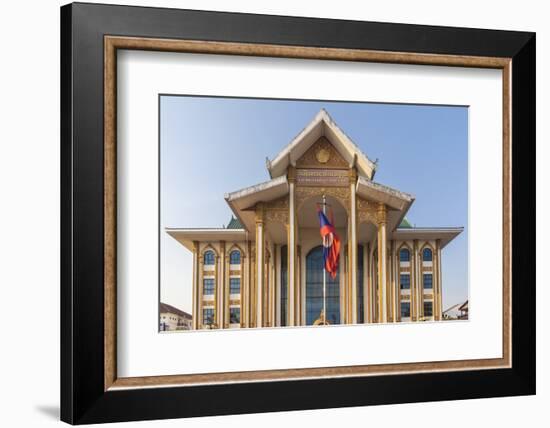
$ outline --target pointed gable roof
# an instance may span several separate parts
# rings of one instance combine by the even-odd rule
[[[298,159],[321,137],[327,138],[346,161],[352,166],[356,166],[358,173],[370,180],[373,178],[376,170],[376,164],[369,159],[359,148],[337,125],[330,116],[325,109],[321,109],[315,117],[283,150],[271,160],[267,160],[267,168],[272,178],[275,178],[284,175],[289,165],[295,165]]]

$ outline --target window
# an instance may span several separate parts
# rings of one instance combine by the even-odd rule
[[[280,300],[281,304],[280,311],[280,326],[286,326],[287,322],[287,305],[288,301],[287,296],[288,274],[287,251],[288,247],[285,245],[281,247],[281,283]]]
[[[430,317],[433,316],[433,303],[430,301],[425,301],[423,305],[424,312],[424,316],[426,317]]]
[[[358,262],[357,273],[357,297],[358,307],[357,322],[361,324],[364,323],[364,299],[363,276],[363,245],[359,245],[357,255]]]
[[[230,294],[240,294],[240,278],[230,278]]]
[[[209,278],[203,280],[203,294],[206,295],[213,295],[214,293],[215,286],[214,281],[214,279]]]
[[[230,323],[233,324],[240,324],[240,308],[238,307],[231,307],[230,310]]]
[[[323,247],[319,246],[312,249],[306,257],[306,297],[305,301],[306,305],[306,325],[313,325],[316,320],[320,317],[323,306],[323,274],[324,266]],[[339,269],[334,279],[330,275],[326,275],[326,319],[331,325],[340,324],[340,290],[339,273]]]
[[[432,274],[424,274],[423,277],[423,287],[426,289],[432,289],[433,287],[433,278]]]
[[[215,256],[214,258],[214,252],[209,250],[210,251],[205,252],[204,255],[204,265],[214,265]]]
[[[410,316],[410,302],[401,302],[401,318],[409,318]]]
[[[410,275],[408,274],[400,274],[400,289],[402,290],[406,289],[410,289]]]
[[[236,250],[235,250],[230,253],[230,264],[235,265],[240,264],[241,262],[241,256],[240,251]]]
[[[423,251],[422,256],[423,261],[430,262],[432,261],[432,253],[431,249],[427,248],[426,247]]]
[[[404,248],[400,250],[399,254],[400,262],[409,262],[410,260],[410,253],[408,249]]]
[[[212,308],[204,308],[203,311],[203,324],[208,325],[212,325],[214,322],[214,309]]]

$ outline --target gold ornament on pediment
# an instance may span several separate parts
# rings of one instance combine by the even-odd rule
[[[316,152],[315,156],[316,156],[317,161],[322,164],[323,164],[327,163],[330,159],[330,152],[327,148],[323,147],[320,147]]]
[[[349,163],[343,158],[329,141],[325,137],[321,137],[296,161],[296,166],[300,168],[307,167],[315,168],[321,166],[324,168],[349,168]]]

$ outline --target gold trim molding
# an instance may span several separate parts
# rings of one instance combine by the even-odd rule
[[[511,367],[511,181],[511,58],[504,58],[374,51],[364,50],[204,41],[192,40],[178,40],[116,36],[104,36],[104,282],[104,390],[182,385],[215,384],[315,378],[327,378],[350,377],[403,373],[412,373],[502,368]],[[119,49],[192,53],[328,60],[406,64],[420,64],[501,69],[503,78],[503,255],[503,347],[502,358],[435,362],[292,369],[187,375],[158,376],[123,378],[117,376],[116,321],[116,225],[117,183],[116,172],[117,156],[116,133],[116,111],[117,53]],[[303,188],[297,187],[297,209],[308,197],[324,193],[338,199],[350,214],[349,188],[314,188],[314,195]],[[293,180],[291,167],[288,179]],[[263,221],[263,214],[258,220]]]

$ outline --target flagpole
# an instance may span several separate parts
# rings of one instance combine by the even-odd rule
[[[323,317],[323,324],[326,325],[327,314],[326,313],[326,265],[324,265],[323,268],[323,313],[322,311]],[[323,195],[323,214],[327,215],[326,214],[326,198],[324,194]]]

